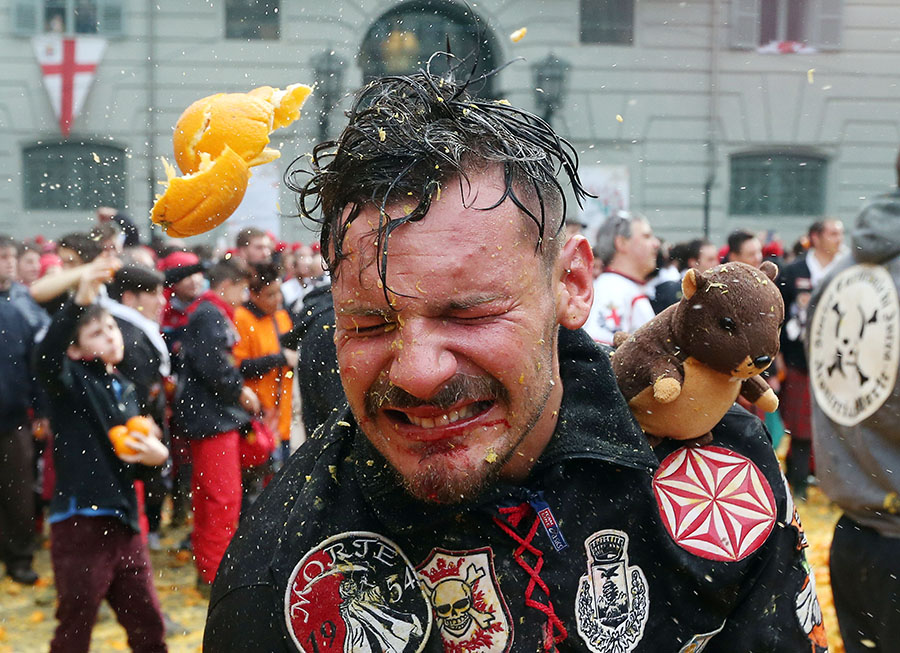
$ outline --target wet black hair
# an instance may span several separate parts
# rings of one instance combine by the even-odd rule
[[[479,208],[490,211],[508,198],[535,223],[539,233],[535,249],[554,257],[560,244],[555,236],[562,230],[566,208],[565,194],[556,174],[565,172],[579,206],[587,194],[577,173],[577,153],[546,121],[529,112],[502,101],[473,98],[468,89],[500,69],[479,76],[463,71],[464,61],[444,52],[433,54],[423,70],[411,75],[386,76],[374,80],[358,91],[347,114],[350,120],[338,138],[317,144],[311,155],[311,171],[306,170],[305,157],[296,158],[285,174],[286,185],[296,192],[300,215],[320,225],[320,246],[332,276],[337,276],[340,262],[344,259],[343,241],[349,227],[366,205],[377,207],[380,217],[375,233],[377,270],[387,296],[387,260],[389,236],[398,226],[422,220],[445,183],[458,179],[462,187],[470,181],[467,173],[480,171],[496,164],[504,167],[505,193],[495,204]],[[433,74],[430,65],[440,56],[450,62],[448,74]],[[401,215],[390,215],[388,208],[399,202],[416,204]],[[342,215],[347,206],[351,208],[346,218]]]

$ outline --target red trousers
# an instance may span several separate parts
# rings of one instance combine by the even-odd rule
[[[92,517],[77,515],[51,526],[51,556],[58,595],[57,615],[58,623],[50,648],[51,653],[85,653],[89,650],[91,635],[101,601],[106,599],[127,633],[129,647],[136,653],[162,653],[166,651],[163,616],[153,583],[151,566],[143,538],[114,517]]]
[[[210,584],[214,579],[222,558],[236,530],[240,514],[242,494],[239,442],[240,436],[237,431],[231,431],[204,438],[191,440],[191,452],[193,461],[192,480],[192,504],[194,519],[192,538],[192,545],[199,578]]]

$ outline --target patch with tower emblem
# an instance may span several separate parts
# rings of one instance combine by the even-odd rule
[[[581,577],[575,605],[575,612],[578,632],[590,650],[596,653],[629,653],[635,648],[643,635],[648,615],[649,602],[647,581],[640,567],[629,565],[628,550],[628,534],[617,530],[604,530],[593,534],[585,542],[587,557],[587,573]]]

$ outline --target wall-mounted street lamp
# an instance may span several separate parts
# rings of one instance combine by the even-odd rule
[[[344,63],[333,50],[327,50],[314,56],[312,61],[316,82],[314,95],[318,97],[321,113],[318,136],[320,141],[324,141],[328,135],[329,129],[330,113],[334,106],[339,100],[342,90],[342,80],[344,69]]]
[[[533,65],[533,71],[535,91],[535,102],[541,117],[549,123],[555,111],[561,107],[566,91],[567,81],[568,63],[551,53],[542,60]]]

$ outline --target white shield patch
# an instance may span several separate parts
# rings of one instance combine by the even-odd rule
[[[485,653],[504,653],[510,650],[513,642],[512,620],[508,608],[500,590],[494,571],[492,549],[484,548],[462,551],[452,551],[435,548],[424,562],[417,567],[419,576],[433,607],[434,617],[444,643],[444,650],[448,652]]]
[[[630,653],[640,641],[647,621],[649,604],[647,582],[641,568],[628,565],[628,534],[617,530],[604,530],[593,534],[585,542],[587,557],[587,573],[581,577],[576,600],[575,610],[578,632],[590,650],[596,653]]]
[[[848,268],[834,277],[820,298],[811,324],[809,362],[810,377],[816,403],[831,420],[845,426],[853,426],[874,414],[891,394],[895,386],[900,358],[900,304],[890,273],[881,266],[860,264]]]

